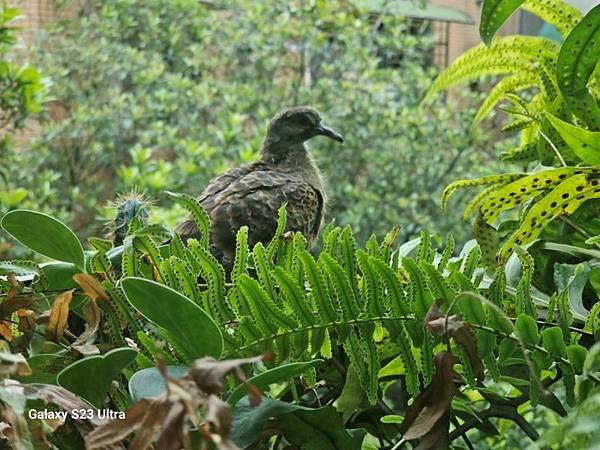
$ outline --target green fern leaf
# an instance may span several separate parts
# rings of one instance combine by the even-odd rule
[[[378,274],[384,285],[390,307],[393,314],[398,317],[409,316],[411,312],[409,302],[396,272],[382,261],[370,255],[369,254],[368,262]]]
[[[338,247],[340,251],[342,265],[349,278],[354,294],[357,299],[360,297],[358,287],[357,278],[355,275],[357,272],[356,249],[356,241],[350,226],[347,226],[343,228],[338,240]]]
[[[276,335],[280,328],[284,330],[293,329],[297,329],[297,323],[280,309],[269,296],[257,281],[245,274],[241,274],[239,280],[239,286],[243,296],[247,299],[248,305],[257,326],[264,335]]]
[[[185,208],[191,215],[197,226],[200,233],[200,243],[205,249],[209,249],[210,229],[210,220],[206,212],[197,200],[187,194],[177,193],[166,191],[166,194],[173,200]]]
[[[343,320],[349,320],[358,317],[361,311],[348,277],[339,263],[326,253],[322,253],[319,258],[319,265],[324,273],[326,273],[332,285],[340,306],[341,314],[340,318]],[[355,273],[351,276],[356,277]]]
[[[543,38],[527,36],[510,36],[496,39],[489,48],[482,44],[466,51],[438,76],[427,93],[423,101],[429,103],[440,92],[454,85],[479,78],[483,75],[517,74],[526,75],[533,79],[538,76],[534,68],[536,66],[541,55],[547,54],[551,55],[556,52],[558,44]]]
[[[269,260],[269,261],[273,261],[275,255],[279,246],[286,227],[286,221],[287,217],[286,210],[286,205],[285,203],[278,209],[278,217],[276,230],[273,237],[269,243],[266,250],[266,254]]]
[[[411,295],[408,297],[412,299],[412,310],[418,320],[423,320],[433,301],[433,297],[430,291],[428,290],[424,275],[416,262],[409,258],[402,258],[402,266],[406,269],[410,276],[410,287]]]
[[[449,233],[446,239],[446,245],[437,265],[437,269],[441,274],[446,267],[450,259],[453,255],[455,247],[455,241],[453,235]]]
[[[477,268],[482,256],[482,252],[479,245],[476,245],[471,248],[466,256],[462,262],[460,271],[469,279],[472,279],[476,269]]]
[[[202,245],[195,239],[189,239],[188,244],[189,248],[193,256],[201,269],[201,274],[208,284],[207,310],[210,314],[217,322],[222,324],[234,320],[234,315],[226,302],[225,291],[225,273],[223,268],[212,254]]]
[[[507,77],[498,82],[487,95],[486,98],[480,107],[472,123],[472,128],[475,128],[482,121],[507,94],[516,92],[536,86],[536,77],[532,77],[530,72],[525,74],[519,74]]]
[[[331,298],[329,292],[325,278],[323,274],[311,255],[305,249],[297,249],[297,254],[302,263],[302,266],[307,279],[312,290],[311,295],[311,300],[315,303],[316,311],[322,319],[327,322],[335,322],[338,318]]]
[[[426,262],[420,262],[420,267],[427,276],[429,280],[430,289],[436,298],[441,298],[449,304],[455,297],[456,293],[450,286],[439,271],[431,264]]]
[[[271,267],[272,265],[267,258],[266,252],[261,242],[258,242],[255,246],[252,252],[252,256],[257,276],[262,286],[272,299],[276,300],[275,292],[275,288],[270,275]]]
[[[311,310],[309,302],[304,292],[292,277],[285,272],[282,268],[276,267],[272,273],[273,276],[283,294],[284,302],[284,308],[287,314],[291,315],[297,319],[303,327],[316,324],[315,316]]]
[[[520,162],[531,161],[536,159],[538,154],[537,153],[538,141],[534,140],[526,143],[514,149],[504,152],[500,156],[503,161],[512,162]]]
[[[359,249],[356,254],[358,259],[359,265],[362,275],[362,285],[363,296],[366,301],[366,310],[369,315],[382,317],[386,315],[388,309],[386,305],[388,298],[383,295],[383,291],[377,271],[374,268],[369,261],[369,255],[365,252]]]

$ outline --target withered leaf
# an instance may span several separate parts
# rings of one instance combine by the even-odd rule
[[[17,311],[17,315],[19,322],[18,328],[20,332],[25,332],[35,330],[36,324],[35,317],[35,313],[31,310],[22,308]]]
[[[79,346],[88,344],[93,341],[99,328],[102,316],[102,311],[94,299],[90,298],[90,300],[84,305],[83,309],[86,321],[86,327],[83,333],[81,333],[73,344],[73,346]]]
[[[14,312],[20,309],[26,308],[30,308],[33,303],[33,296],[29,295],[22,295],[18,296],[7,296],[4,301],[0,305],[0,318],[3,319],[8,317]]]
[[[12,328],[12,324],[9,322],[4,321],[0,321],[0,336],[8,342],[12,342],[13,337]]]
[[[467,323],[463,322],[455,315],[446,316],[440,313],[440,308],[441,302],[438,298],[431,306],[426,316],[425,323],[427,330],[447,339],[451,338],[466,351],[468,359],[477,379],[483,380],[484,376],[484,370],[483,365],[477,354],[477,344],[476,337]]]
[[[233,371],[239,381],[245,381],[245,376],[240,367],[245,364],[251,364],[262,360],[262,356],[257,357],[240,359],[234,359],[222,361],[218,361],[211,357],[206,357],[196,360],[193,364],[190,370],[189,375],[196,383],[200,389],[208,394],[216,394],[223,390],[226,375]]]
[[[74,281],[82,288],[87,296],[95,302],[99,297],[104,300],[110,300],[109,296],[104,289],[101,284],[96,278],[91,275],[84,273],[79,273],[73,276]]]
[[[32,374],[31,368],[29,366],[26,359],[22,354],[18,353],[10,353],[7,351],[0,351],[0,375],[5,376],[17,373],[18,376],[28,376]]]
[[[88,450],[99,449],[103,449],[109,446],[125,440],[131,433],[135,432],[141,428],[145,421],[147,416],[155,412],[155,407],[152,401],[147,399],[142,399],[130,408],[127,412],[124,420],[113,420],[100,425],[86,436],[86,447]]]
[[[74,289],[62,293],[55,299],[51,307],[49,320],[46,329],[46,334],[49,340],[61,341],[67,324],[70,303],[73,295]]]
[[[458,392],[454,382],[454,375],[453,366],[458,362],[457,358],[447,351],[436,354],[434,361],[436,369],[432,382],[417,397],[414,402],[407,410],[401,429],[404,438],[408,440],[419,438],[427,439],[429,433],[439,434],[439,430],[435,427],[449,410],[452,399]],[[420,450],[433,449],[437,447],[425,447]],[[448,432],[448,427],[445,427],[445,436]]]

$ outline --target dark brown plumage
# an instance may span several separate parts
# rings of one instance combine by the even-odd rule
[[[276,115],[269,124],[265,141],[263,145],[261,160],[250,165],[232,169],[212,179],[198,199],[207,212],[211,220],[211,245],[213,253],[227,268],[232,264],[235,253],[236,232],[244,225],[248,226],[250,247],[259,242],[267,243],[273,237],[277,223],[277,213],[282,204],[287,203],[287,231],[301,231],[310,242],[316,238],[321,227],[325,207],[326,195],[321,175],[304,142],[318,134],[343,143],[342,137],[335,131],[322,125],[319,113],[311,107],[288,108]],[[189,218],[178,226],[176,232],[185,240],[200,236],[193,219]]]

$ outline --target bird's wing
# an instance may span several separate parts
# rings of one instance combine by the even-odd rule
[[[255,170],[240,177],[222,189],[214,189],[215,194],[203,195],[201,202],[211,218],[211,243],[230,257],[235,248],[236,233],[244,225],[249,227],[249,244],[253,245],[258,242],[266,242],[272,238],[277,225],[277,212],[283,203],[287,203],[287,230],[300,231],[310,239],[316,236],[320,225],[323,202],[322,196],[317,190],[297,176],[289,173],[270,170]],[[190,237],[189,233],[199,233],[189,221],[183,223],[177,231],[183,238]]]

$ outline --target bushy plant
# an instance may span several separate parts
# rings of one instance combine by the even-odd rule
[[[19,167],[14,152],[14,142],[13,135],[23,128],[26,119],[40,110],[46,88],[39,73],[35,68],[25,64],[19,64],[19,58],[16,49],[18,29],[14,22],[19,18],[19,9],[0,5],[0,210],[16,207],[21,204],[27,194],[27,190],[20,184],[20,178],[24,172],[23,168]]]

